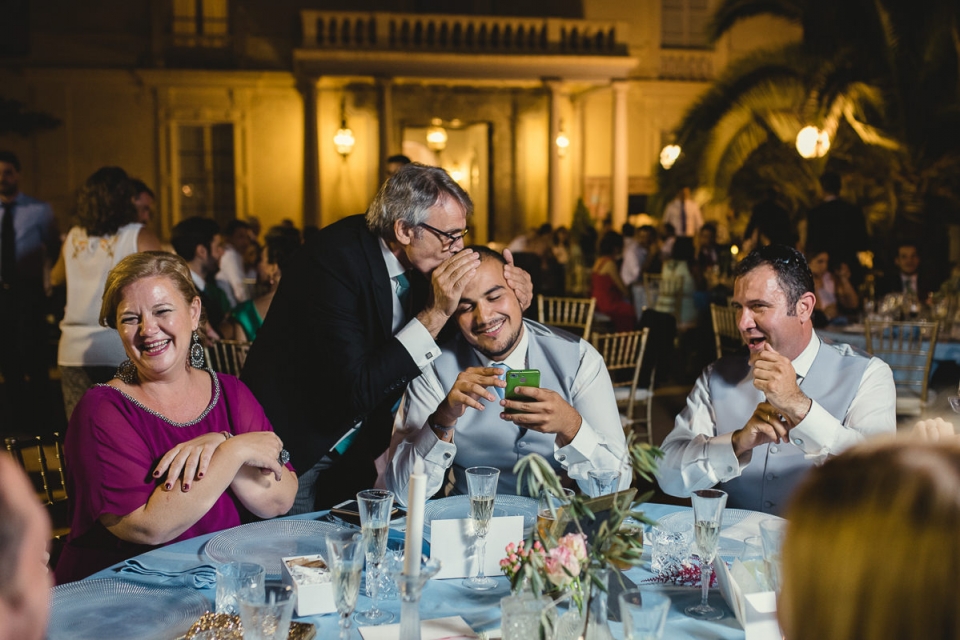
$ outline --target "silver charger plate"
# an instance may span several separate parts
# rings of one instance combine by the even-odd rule
[[[176,588],[156,587],[110,578],[72,582],[52,588],[51,612],[46,640],[100,640],[104,638],[136,638],[140,640],[167,640],[184,635],[193,623],[212,607],[212,603],[194,589],[183,587]]]
[[[318,554],[326,555],[326,534],[346,528],[336,524],[311,520],[268,520],[239,526],[221,532],[209,540],[204,547],[204,553],[212,560],[218,563],[224,563],[238,561],[258,563],[263,566],[268,576],[281,576],[281,557]]]
[[[731,508],[726,508],[723,512],[720,538],[718,550],[718,556],[739,556],[744,548],[743,540],[724,537],[724,531],[738,524],[748,516],[756,512],[748,510]],[[659,518],[658,523],[664,525],[674,522],[688,521],[692,525],[694,521],[693,510],[675,512]],[[764,518],[781,519],[777,516],[764,513]],[[756,532],[751,535],[761,535],[758,526]]]
[[[528,535],[536,523],[538,511],[538,501],[533,498],[515,495],[503,494],[497,494],[495,498],[493,517],[515,516],[519,515],[524,517],[524,535]],[[425,528],[424,533],[425,538],[429,540],[431,522],[435,519],[462,519],[470,517],[470,500],[468,495],[458,495],[431,501],[426,503],[424,513]]]

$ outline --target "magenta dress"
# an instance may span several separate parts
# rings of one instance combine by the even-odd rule
[[[166,478],[154,479],[151,474],[162,456],[176,445],[205,434],[227,431],[233,434],[273,430],[263,410],[248,388],[234,376],[212,373],[213,396],[210,404],[197,420],[184,424],[174,423],[142,406],[129,396],[109,385],[98,385],[87,391],[76,407],[69,424],[65,441],[66,488],[70,497],[69,508],[71,530],[55,570],[57,584],[80,579],[114,564],[155,548],[121,540],[109,532],[98,520],[104,514],[124,516],[143,506],[155,489]],[[242,519],[253,518],[228,488],[201,519],[170,543],[240,525]]]

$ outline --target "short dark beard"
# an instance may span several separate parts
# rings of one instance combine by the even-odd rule
[[[492,353],[486,350],[477,347],[478,350],[490,359],[497,361],[501,360],[501,358],[510,354],[519,342],[523,329],[522,319],[520,325],[515,333],[508,341],[508,346],[496,353]]]

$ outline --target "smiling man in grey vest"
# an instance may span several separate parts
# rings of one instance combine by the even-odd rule
[[[625,460],[625,440],[610,378],[600,354],[590,344],[571,334],[524,319],[518,298],[504,278],[504,257],[484,246],[472,246],[482,259],[473,279],[465,285],[454,317],[460,331],[422,375],[409,383],[395,421],[391,461],[385,473],[386,484],[402,503],[413,464],[419,458],[425,463],[428,496],[441,489],[452,465],[454,494],[466,493],[465,468],[480,465],[500,468],[498,493],[516,494],[515,462],[529,453],[538,453],[579,483],[585,491],[589,489],[588,474],[591,469],[621,470],[620,488],[629,487],[632,478]],[[529,401],[501,400],[505,383],[500,377],[509,369],[539,369],[540,388],[519,387]],[[520,409],[523,413],[506,413],[505,409]]]
[[[728,506],[777,514],[806,470],[869,436],[896,432],[895,389],[890,367],[846,345],[823,342],[812,329],[811,316],[816,302],[812,277],[802,253],[782,245],[771,245],[752,252],[736,268],[733,303],[737,313],[739,330],[749,352],[728,355],[707,367],[697,381],[663,446],[665,454],[659,474],[661,489],[674,496],[689,496],[692,491],[717,486],[729,493]]]

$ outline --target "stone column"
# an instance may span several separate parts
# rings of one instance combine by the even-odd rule
[[[556,78],[544,79],[544,83],[550,92],[549,115],[548,150],[548,205],[549,221],[554,227],[564,224],[565,216],[560,209],[561,199],[561,179],[559,150],[556,144],[556,139],[560,131],[560,124],[564,82]]]
[[[305,76],[298,79],[298,88],[303,98],[304,114],[303,179],[303,215],[302,226],[313,225],[320,226],[321,222],[320,207],[320,171],[318,117],[318,91],[317,87],[319,78],[315,76]]]
[[[614,229],[619,229],[627,219],[628,195],[628,132],[627,109],[628,83],[622,79],[614,79],[611,84],[613,92],[612,136],[611,189],[611,205]]]
[[[378,77],[376,81],[379,92],[378,109],[379,139],[379,175],[381,184],[386,178],[386,158],[395,153],[401,153],[402,150],[393,151],[394,147],[394,137],[393,116],[392,97],[393,79],[389,77]]]

